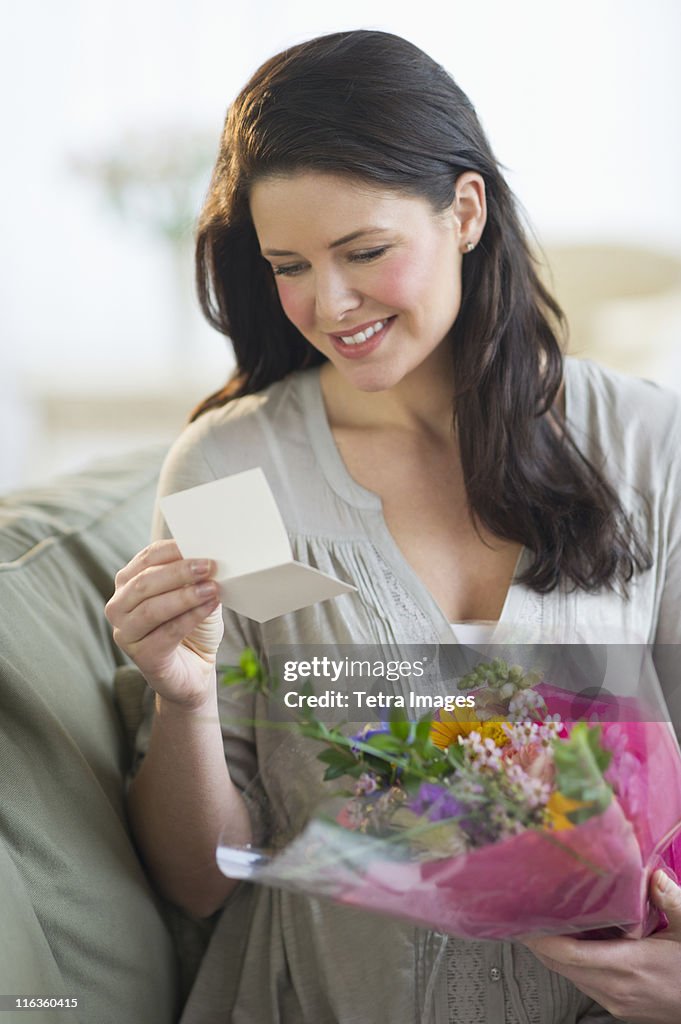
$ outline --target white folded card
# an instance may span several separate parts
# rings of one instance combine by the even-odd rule
[[[287,533],[274,497],[261,468],[255,468],[167,496],[160,501],[161,510],[184,558],[210,558],[217,563],[216,579],[219,584],[222,603],[227,607],[254,620],[261,622],[356,589],[327,574],[293,560]]]

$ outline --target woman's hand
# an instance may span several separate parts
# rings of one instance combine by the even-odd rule
[[[567,977],[582,991],[615,1016],[633,1024],[679,1024],[681,1020],[681,889],[662,871],[656,871],[651,881],[650,896],[655,905],[667,915],[669,922],[667,929],[642,940],[625,939],[604,941],[579,940],[568,937],[547,937],[523,940],[545,966]]]
[[[108,620],[112,624],[114,640],[135,662],[152,688],[164,699],[189,708],[199,708],[207,699],[213,686],[216,654],[224,631],[217,584],[211,578],[216,564],[208,560],[184,560],[174,540],[155,541],[133,558],[116,576],[115,592],[105,609]]]

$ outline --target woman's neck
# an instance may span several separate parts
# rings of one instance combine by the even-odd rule
[[[357,390],[331,363],[325,363],[320,372],[321,385],[330,424],[336,428],[394,428],[435,435],[448,439],[452,439],[454,414],[453,403],[454,386],[451,373],[440,368],[423,365],[394,387],[384,391],[373,392]]]

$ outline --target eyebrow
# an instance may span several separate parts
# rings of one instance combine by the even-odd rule
[[[354,240],[362,236],[384,233],[387,229],[382,227],[372,227],[370,228],[363,228],[353,232],[338,239],[329,244],[328,249],[336,248]],[[261,251],[263,256],[293,256],[299,254],[286,250],[269,249]]]

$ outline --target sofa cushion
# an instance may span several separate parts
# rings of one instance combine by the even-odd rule
[[[17,985],[35,993],[60,979],[62,993],[79,998],[73,1019],[91,1024],[170,1024],[178,1013],[178,973],[174,947],[159,903],[151,891],[128,833],[124,804],[124,781],[128,766],[128,747],[112,696],[113,672],[125,660],[113,643],[102,608],[112,591],[114,574],[148,539],[153,501],[163,452],[157,448],[98,465],[84,472],[0,501],[0,886],[14,889],[12,912],[0,918],[0,992],[14,993]],[[30,957],[21,976],[9,954],[13,942],[30,944]],[[53,1016],[63,1024],[68,1018],[63,1010]]]
[[[68,998],[61,974],[33,908],[17,868],[0,837],[0,877],[2,888],[2,924],[0,928],[0,962],[2,969],[0,976],[0,994],[4,997],[28,994]],[[55,1010],[32,1010],[30,1016],[31,1024],[52,1024],[56,1019]],[[79,1024],[75,1010],[60,1009],[58,1019],[64,1024]],[[26,1011],[17,1011],[11,1015],[3,1013],[3,1021],[19,1020]]]

